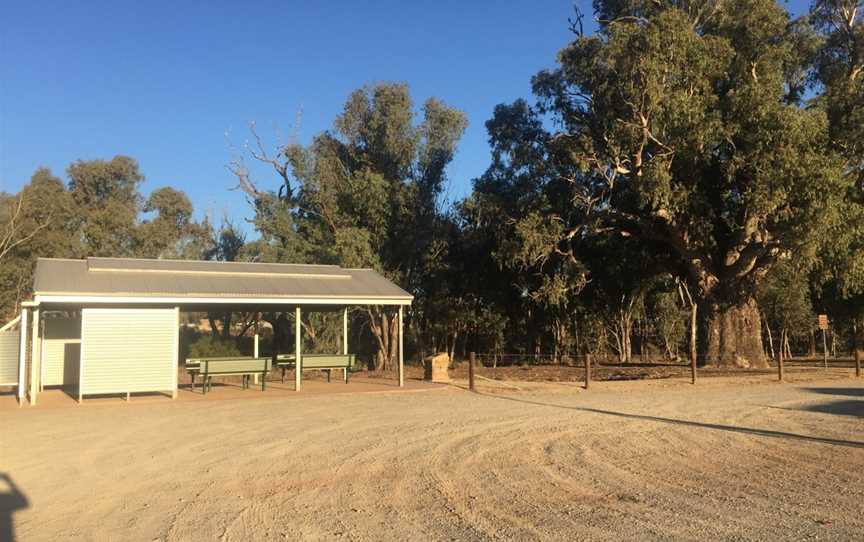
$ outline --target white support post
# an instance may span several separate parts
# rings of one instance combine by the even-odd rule
[[[299,305],[295,309],[295,391],[300,391],[301,387],[302,373],[302,366],[301,351],[302,339],[301,334],[302,330],[301,323],[301,309]]]
[[[257,315],[256,317],[256,321],[254,325],[255,333],[253,339],[253,358],[259,358],[259,333]],[[258,385],[258,373],[253,374],[254,384]]]
[[[41,372],[39,346],[39,328],[40,312],[38,308],[34,308],[32,313],[31,332],[30,369],[30,402],[31,406],[35,406],[37,402],[37,398],[41,385]]]
[[[398,368],[399,386],[404,388],[404,343],[403,320],[403,306],[399,304],[398,315],[398,324],[399,344],[398,357]]]
[[[26,387],[26,353],[27,347],[28,309],[22,307],[19,323],[20,336],[19,341],[19,363],[18,386],[17,393],[19,405],[23,404]]]
[[[46,379],[45,371],[46,369],[44,344],[46,323],[45,318],[42,318],[39,324],[39,334],[38,346],[39,356],[40,378],[39,390],[40,392],[44,391],[44,382]]]
[[[88,314],[88,309],[82,308],[81,313],[81,328],[79,331],[79,337],[81,337],[81,341],[79,353],[78,381],[77,392],[77,401],[79,405],[83,402],[83,395],[84,371],[86,344],[83,333],[85,325],[85,320]]]
[[[172,399],[176,399],[178,394],[178,389],[179,385],[178,380],[178,375],[180,364],[179,336],[180,334],[180,307],[175,305],[175,320],[174,343],[174,362]],[[128,399],[128,393],[127,395],[127,401]]]
[[[344,356],[349,354],[348,343],[348,307],[346,306],[343,310],[343,333],[342,348]]]

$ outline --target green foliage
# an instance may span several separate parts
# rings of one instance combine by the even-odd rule
[[[144,213],[155,214],[152,219],[144,220],[136,227],[134,251],[137,257],[195,259],[210,250],[212,241],[210,227],[206,220],[202,223],[193,222],[193,207],[187,196],[182,192],[169,187],[163,187],[153,192],[146,201],[142,209]]]
[[[559,69],[541,73],[533,81],[543,112],[553,115],[565,129],[555,139],[558,155],[567,157],[581,173],[573,182],[573,199],[593,216],[597,230],[625,232],[645,242],[656,242],[676,256],[703,298],[718,297],[731,301],[753,294],[759,281],[783,252],[794,251],[803,260],[812,259],[826,232],[837,224],[848,184],[829,144],[829,123],[821,109],[801,107],[790,93],[790,76],[807,69],[796,47],[801,43],[785,11],[771,0],[706,3],[694,11],[692,3],[596,2],[595,7],[604,16],[596,36],[580,36],[559,54]]]
[[[339,264],[350,267],[373,267],[417,295],[415,309],[424,303],[434,303],[427,280],[446,254],[448,223],[441,209],[443,191],[447,182],[446,167],[451,161],[467,124],[464,114],[435,99],[426,100],[418,120],[407,86],[402,84],[379,84],[353,91],[330,131],[317,135],[308,147],[291,144],[278,148],[275,159],[260,149],[254,158],[271,163],[281,175],[281,185],[275,190],[259,190],[248,178],[248,172],[239,163],[235,169],[255,208],[255,225],[262,238],[254,246],[262,260],[271,261]],[[386,325],[378,329],[379,315],[369,313],[373,334],[386,334]]]
[[[786,330],[793,336],[810,333],[816,318],[812,308],[810,286],[807,275],[793,260],[783,260],[773,268],[761,285],[758,298],[760,306],[769,326],[778,331]]]
[[[240,357],[242,353],[235,340],[231,339],[225,339],[208,335],[203,335],[198,338],[189,344],[188,358],[194,358],[217,357],[230,357],[235,356]]]
[[[0,195],[0,232],[9,232],[11,215],[15,203],[21,201],[20,211],[16,217],[15,247],[3,256],[0,268],[0,315],[10,317],[16,312],[18,304],[30,296],[34,268],[38,257],[77,258],[89,256],[125,256],[199,259],[212,249],[212,231],[206,220],[200,223],[194,221],[192,206],[185,194],[171,188],[156,189],[146,200],[138,190],[143,179],[135,159],[119,156],[110,160],[76,161],[67,170],[69,181],[67,186],[46,168],[39,168],[16,196]]]
[[[137,162],[130,157],[118,156],[109,161],[97,160],[76,162],[68,166],[69,190],[79,212],[78,219],[84,252],[89,256],[128,256],[132,254],[135,246],[135,231],[136,221],[141,205],[141,196],[137,189],[144,179]]]
[[[0,232],[8,231],[16,203],[21,201],[20,214],[16,217],[17,233],[13,236],[16,246],[5,255],[0,262],[0,316],[10,319],[16,311],[18,304],[29,297],[37,257],[44,256],[78,257],[82,250],[75,226],[77,219],[75,204],[62,182],[51,174],[48,169],[40,168],[35,172],[30,181],[16,196],[0,196]]]
[[[662,346],[671,357],[686,343],[690,310],[677,289],[684,280],[707,313],[757,297],[769,326],[798,333],[811,327],[813,307],[859,326],[864,288],[864,6],[860,0],[817,0],[808,16],[795,20],[774,0],[594,0],[599,29],[591,35],[577,34],[558,54],[556,68],[538,73],[532,82],[537,104],[521,100],[497,106],[487,125],[492,161],[467,198],[451,207],[445,199],[448,169],[467,124],[465,114],[433,97],[416,107],[405,84],[376,84],[352,91],[330,130],[317,134],[308,146],[291,143],[267,153],[256,131],[251,156],[279,174],[278,185],[259,190],[240,159],[230,164],[253,207],[257,238],[250,242],[228,219],[216,232],[207,220],[196,222],[190,199],[170,186],[141,194],[142,174],[136,161],[126,156],[71,163],[66,184],[41,168],[18,195],[0,195],[0,233],[23,242],[4,252],[0,269],[0,310],[7,314],[28,294],[36,257],[128,256],[334,264],[375,268],[417,296],[406,323],[418,351],[470,349],[518,352],[607,352],[611,346],[623,361],[629,360],[630,336]],[[342,332],[333,315],[311,314],[303,321],[310,350],[333,351]],[[392,316],[372,307],[364,314],[380,361],[392,355]],[[214,356],[228,348],[215,338],[205,338],[199,347]],[[211,314],[230,335],[232,314]],[[11,214],[21,200],[21,216]]]
[[[206,259],[221,261],[239,261],[243,259],[243,252],[246,246],[246,236],[236,225],[226,219],[221,226],[211,249],[206,256]]]

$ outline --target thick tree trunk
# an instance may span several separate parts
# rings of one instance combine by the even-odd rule
[[[398,327],[398,313],[395,312],[389,316],[389,333],[387,361],[387,369],[395,369],[398,361],[398,348],[399,344]]]
[[[764,354],[761,332],[761,323],[759,310],[755,298],[750,297],[740,303],[731,305],[722,305],[718,303],[708,303],[705,315],[706,336],[705,365],[767,368],[768,364]]]
[[[390,362],[395,359],[398,349],[397,335],[398,331],[397,314],[391,316],[387,314],[386,310],[370,307],[367,311],[370,329],[375,340],[376,351],[373,369],[377,371],[387,370],[390,366]]]

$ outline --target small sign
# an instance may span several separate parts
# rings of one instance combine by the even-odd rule
[[[823,330],[827,330],[829,327],[829,323],[828,316],[824,314],[820,314],[819,316],[818,314],[818,325],[819,329]]]

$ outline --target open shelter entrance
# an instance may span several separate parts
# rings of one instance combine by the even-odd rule
[[[199,360],[199,372],[206,380],[216,374],[241,374],[245,365],[260,363],[264,373],[276,370],[280,363],[294,369],[296,391],[302,390],[303,369],[343,369],[346,382],[352,360],[348,342],[348,306],[390,306],[398,311],[398,386],[404,386],[403,310],[414,298],[372,269],[346,269],[330,265],[279,264],[100,258],[82,260],[38,259],[34,284],[34,300],[23,304],[20,316],[0,331],[0,385],[16,385],[19,403],[27,396],[32,406],[45,386],[60,386],[80,401],[88,395],[164,392],[176,397],[178,386],[180,313],[239,310],[293,315],[294,341],[292,352],[280,352],[276,339],[269,359],[260,357],[256,332],[253,355],[231,364],[212,359]],[[341,353],[304,355],[301,322],[305,310],[341,311],[342,317]]]

